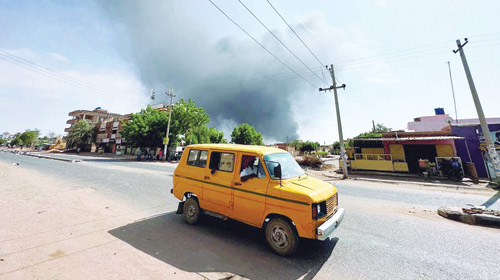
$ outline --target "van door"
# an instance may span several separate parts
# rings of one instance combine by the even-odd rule
[[[206,172],[207,161],[208,155],[209,150],[197,149],[190,149],[187,160],[184,166],[184,163],[179,163],[181,168],[177,168],[178,172],[178,178],[182,181],[178,184],[186,185],[186,187],[181,188],[188,190],[198,196],[199,201],[202,208],[204,207],[203,200],[203,184],[202,182],[203,176]]]
[[[240,153],[238,157],[238,171],[235,177],[234,190],[234,219],[256,226],[260,226],[263,219],[265,209],[267,186],[269,182],[269,178],[263,165],[263,161],[258,155],[249,153]]]
[[[232,187],[234,179],[234,176],[236,153],[217,150],[211,150],[210,154],[209,167],[206,171],[204,178],[203,191],[204,198],[207,203],[207,210],[219,213],[231,218],[233,217],[233,192]]]

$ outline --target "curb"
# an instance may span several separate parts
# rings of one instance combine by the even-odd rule
[[[404,184],[417,185],[431,187],[442,187],[446,188],[459,190],[460,189],[472,190],[483,191],[489,191],[493,189],[487,187],[479,186],[473,186],[459,185],[440,183],[409,181],[394,180],[386,179],[371,178],[361,177],[349,177],[348,180],[355,180],[372,182],[392,184],[400,185]],[[324,174],[324,176],[330,179],[342,180],[341,177],[332,176],[330,175]],[[331,180],[325,179],[329,182]]]
[[[443,217],[448,219],[457,221],[471,225],[477,225],[491,227],[500,228],[500,216],[496,216],[487,214],[472,214],[464,213],[463,208],[460,207],[445,206],[438,208],[438,214]]]
[[[402,181],[390,180],[382,179],[362,178],[358,178],[351,178],[354,180],[370,181],[375,182],[380,182],[394,184],[408,184],[425,186],[432,187],[443,187],[453,189],[458,189],[477,190],[489,190],[488,188],[478,187],[464,186],[448,184],[434,183],[425,182],[407,181]]]
[[[82,160],[77,160],[65,159],[53,157],[41,155],[36,155],[28,153],[25,153],[20,155],[24,155],[32,157],[40,158],[45,159],[56,160],[66,162],[74,163],[78,162],[82,162]]]

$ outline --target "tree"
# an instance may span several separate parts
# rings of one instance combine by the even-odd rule
[[[128,144],[134,147],[141,147],[156,148],[162,146],[163,140],[167,126],[168,116],[165,112],[161,112],[148,106],[146,109],[142,109],[140,113],[132,114],[129,120],[123,123],[120,133],[126,140]]]
[[[264,145],[262,141],[262,134],[256,131],[254,127],[246,123],[244,123],[239,126],[236,126],[231,134],[231,143],[250,145]]]
[[[383,124],[377,123],[375,127],[375,128],[368,132],[364,132],[355,137],[356,138],[364,138],[377,137],[381,137],[383,132],[389,132],[393,129],[385,126]]]
[[[339,141],[335,141],[333,144],[332,148],[332,152],[336,154],[340,154],[340,143]]]
[[[173,107],[172,110],[169,134],[169,142],[168,146],[173,146],[178,145],[181,140],[180,136],[183,135],[186,142],[203,143],[208,143],[208,129],[206,125],[209,121],[209,117],[202,107],[196,107],[195,102],[189,98],[187,103],[184,99],[180,99]],[[168,120],[168,113],[159,111],[148,106],[145,110],[143,109],[140,113],[132,114],[130,120],[123,122],[122,129],[120,132],[130,145],[134,147],[147,147],[152,149],[163,146],[163,140],[167,128]]]
[[[297,139],[295,140],[294,140],[289,144],[292,146],[294,146],[295,150],[298,151],[301,149],[302,145],[302,141]]]
[[[210,127],[208,132],[209,134],[210,143],[227,143],[227,141],[228,140],[224,139],[224,134],[222,131],[218,131],[216,128]]]
[[[20,137],[21,135],[21,133],[16,133],[13,138],[10,142],[9,145],[12,146],[19,146],[23,145],[23,143]]]
[[[307,142],[303,142],[300,148],[300,152],[301,151],[305,153],[309,153],[318,149],[319,145],[319,143],[317,142],[305,141]]]
[[[96,139],[96,129],[94,125],[87,121],[88,120],[83,119],[73,126],[66,139],[68,146],[71,147],[74,145],[90,144],[95,143]]]
[[[40,133],[40,131],[36,129],[34,130],[27,130],[20,135],[19,137],[22,142],[22,145],[24,145],[28,147],[32,146],[32,145],[39,135]]]
[[[7,141],[6,139],[0,138],[0,145],[5,145]]]
[[[184,99],[180,99],[175,105],[172,112],[172,117],[170,130],[172,133],[168,136],[171,138],[169,142],[173,140],[176,144],[176,142],[178,135],[185,135],[185,141],[188,143],[193,143],[192,139],[195,134],[202,135],[202,133],[197,130],[204,130],[210,119],[208,115],[202,107],[196,107],[195,103],[192,99],[188,99],[188,103]],[[198,139],[201,141],[204,139]]]

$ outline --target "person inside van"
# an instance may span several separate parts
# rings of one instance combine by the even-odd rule
[[[242,159],[242,166],[240,174],[240,178],[242,182],[244,182],[252,178],[257,177],[258,171],[258,167],[254,165],[254,163],[256,159],[256,157],[252,156],[243,156]]]

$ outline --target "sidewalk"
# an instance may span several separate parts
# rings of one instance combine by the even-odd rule
[[[442,187],[455,189],[484,190],[491,191],[492,189],[489,185],[489,181],[481,181],[477,184],[474,184],[471,179],[465,178],[462,182],[458,182],[451,180],[445,180],[434,178],[427,178],[413,174],[404,174],[363,171],[349,171],[349,180],[358,180],[394,184],[408,184],[433,187]],[[342,180],[343,175],[335,172],[332,168],[331,170],[323,170],[319,171],[315,170],[307,170],[306,172],[318,176],[327,181],[338,180]]]

